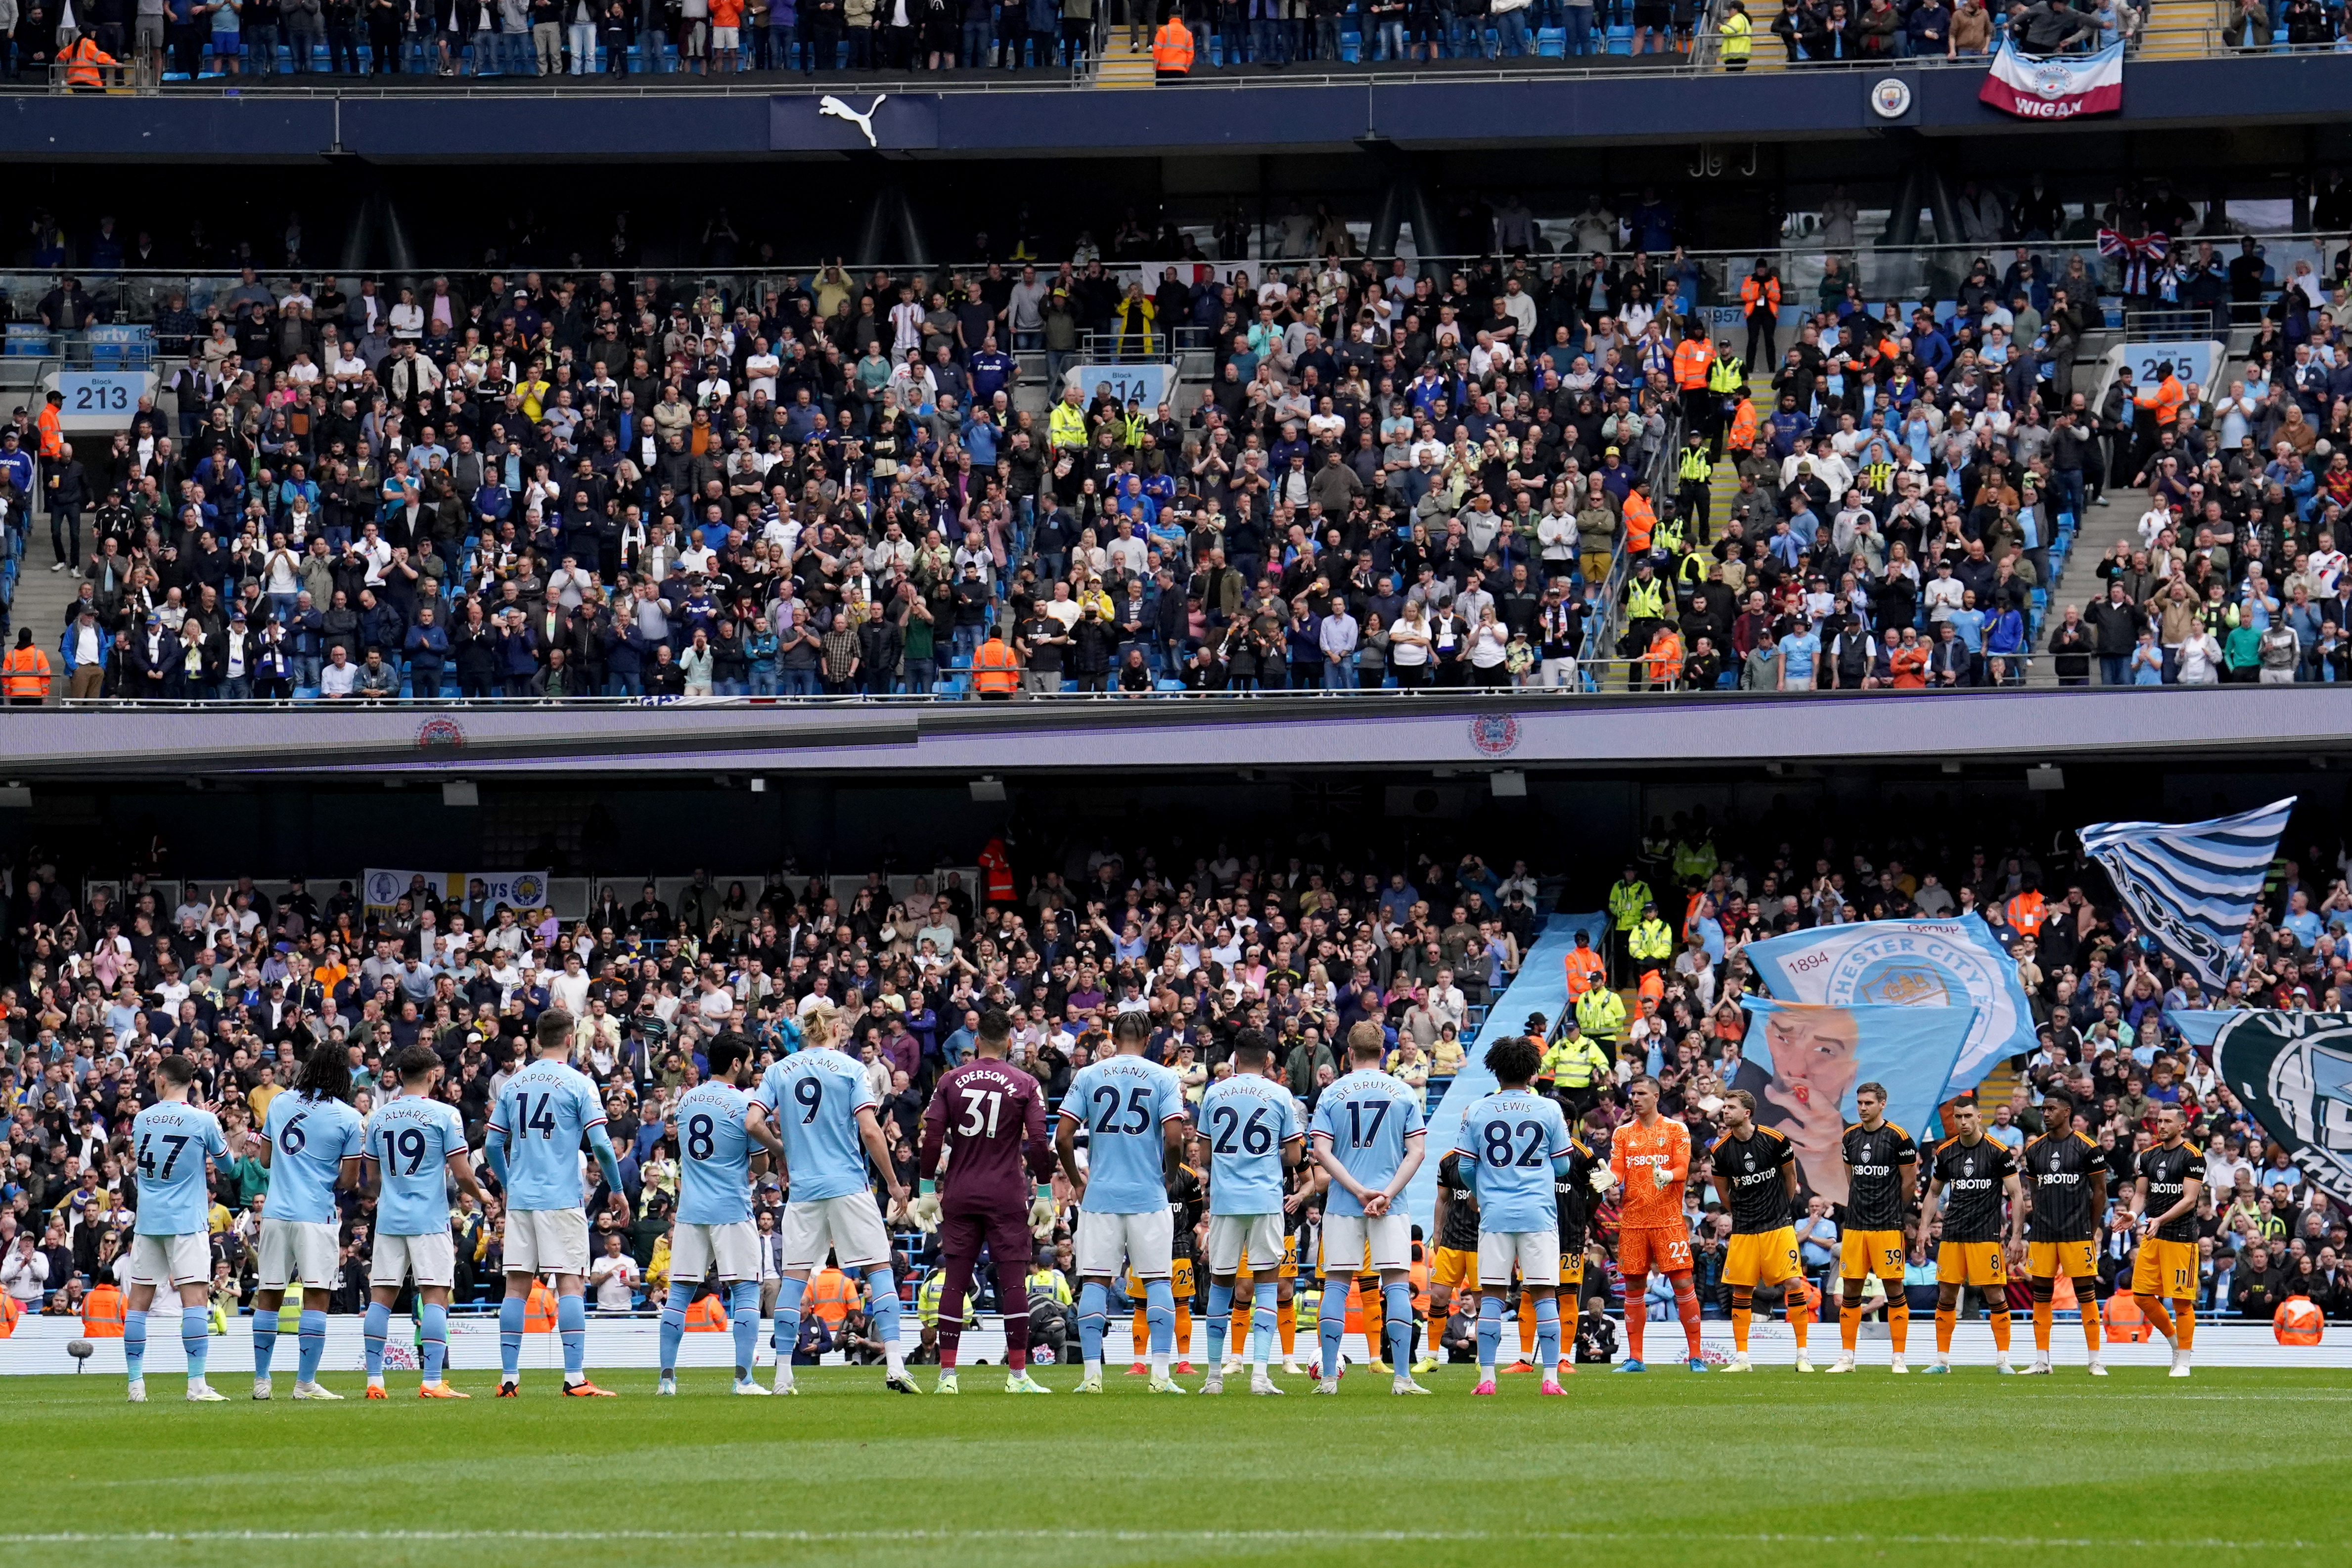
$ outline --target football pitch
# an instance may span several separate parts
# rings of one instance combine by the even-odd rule
[[[397,1375],[389,1403],[362,1403],[357,1377],[329,1377],[348,1404],[312,1404],[250,1402],[245,1377],[220,1379],[231,1404],[189,1406],[175,1377],[151,1377],[149,1405],[128,1406],[119,1377],[21,1377],[5,1383],[10,1508],[0,1528],[0,1568],[20,1563],[852,1563],[877,1568],[1161,1564],[1559,1563],[1582,1552],[1643,1563],[1816,1563],[1859,1555],[1905,1563],[1984,1563],[1989,1550],[2087,1561],[2128,1551],[2134,1561],[2285,1554],[2342,1563],[2352,1551],[2352,1502],[2341,1482],[2352,1448],[2352,1378],[2340,1372],[2201,1370],[2188,1383],[2130,1368],[2095,1383],[2074,1367],[2050,1378],[1793,1375],[1580,1374],[1563,1399],[1538,1399],[1532,1377],[1505,1378],[1499,1397],[1471,1399],[1468,1368],[1432,1374],[1433,1399],[1398,1399],[1361,1369],[1330,1399],[1286,1378],[1287,1397],[1155,1398],[1115,1367],[1104,1398],[1069,1397],[1075,1368],[1041,1369],[1056,1398],[1005,1397],[1001,1368],[973,1366],[956,1398],[887,1395],[878,1369],[806,1371],[797,1399],[732,1397],[724,1371],[685,1372],[680,1398],[655,1400],[651,1374],[604,1375],[618,1400],[563,1401],[551,1375],[528,1376],[521,1401],[494,1401],[489,1375],[459,1375],[470,1404],[420,1403],[414,1374]]]

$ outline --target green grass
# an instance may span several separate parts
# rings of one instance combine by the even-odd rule
[[[1507,1378],[1500,1398],[1471,1400],[1466,1370],[1441,1370],[1431,1400],[1397,1400],[1360,1371],[1330,1400],[1286,1379],[1287,1398],[1152,1399],[1115,1368],[1106,1398],[1069,1398],[1075,1368],[1045,1369],[1055,1399],[1003,1397],[1001,1368],[972,1367],[957,1399],[886,1396],[878,1370],[806,1372],[796,1400],[731,1398],[724,1371],[685,1373],[681,1398],[655,1401],[650,1374],[613,1374],[616,1401],[562,1402],[551,1375],[530,1376],[520,1403],[491,1400],[492,1379],[460,1374],[470,1404],[421,1404],[406,1373],[389,1404],[360,1403],[356,1377],[329,1377],[352,1402],[329,1406],[247,1400],[244,1377],[222,1379],[232,1404],[189,1406],[174,1376],[150,1379],[151,1404],[129,1406],[116,1377],[9,1378],[0,1446],[10,1480],[0,1563],[152,1564],[801,1563],[887,1568],[1180,1564],[1543,1563],[1599,1552],[1638,1563],[1819,1563],[1862,1555],[1892,1563],[1984,1564],[1994,1554],[2168,1561],[2276,1555],[2342,1562],[2352,1549],[2345,1373],[2202,1370],[2188,1384],[2134,1368],[2095,1384],[2076,1370],[2032,1382],[1968,1368],[1948,1379],[1804,1376],[1776,1367],[1749,1377],[1580,1374],[1563,1400],[1538,1400],[1532,1378]]]

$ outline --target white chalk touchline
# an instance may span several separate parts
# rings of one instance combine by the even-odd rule
[[[1923,1533],[1623,1531],[1268,1530],[1265,1531],[1059,1529],[1004,1530],[883,1530],[828,1531],[537,1531],[435,1530],[58,1531],[0,1533],[0,1546],[322,1542],[445,1543],[497,1542],[584,1543],[641,1542],[814,1544],[1004,1542],[1192,1542],[1213,1544],[1350,1542],[1678,1542],[1724,1543],[1986,1545],[2018,1548],[2122,1549],[2152,1548],[2254,1551],[2347,1549],[2352,1542],[2206,1538],[2032,1537]]]

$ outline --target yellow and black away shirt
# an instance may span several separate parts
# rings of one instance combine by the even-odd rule
[[[1901,1177],[1902,1166],[1916,1165],[1919,1156],[1916,1142],[1905,1128],[1884,1120],[1875,1131],[1856,1124],[1847,1128],[1842,1141],[1843,1156],[1850,1173],[1851,1186],[1843,1223],[1845,1228],[1874,1230],[1900,1230],[1905,1216]]]
[[[1582,1251],[1588,1221],[1588,1200],[1591,1195],[1590,1180],[1597,1163],[1591,1150],[1571,1134],[1566,1172],[1556,1172],[1555,1186],[1559,1251],[1565,1257]]]
[[[1462,1182],[1457,1155],[1448,1153],[1441,1162],[1438,1177],[1448,1202],[1446,1219],[1438,1241],[1441,1249],[1475,1252],[1479,1243],[1479,1218],[1474,1192]]]
[[[1204,1203],[1199,1175],[1189,1166],[1177,1164],[1165,1181],[1173,1226],[1171,1257],[1194,1260],[1195,1229],[1200,1220]]]
[[[2204,1177],[2203,1152],[2185,1141],[2177,1149],[2158,1145],[2142,1153],[2137,1159],[2137,1174],[2148,1183],[2144,1212],[2148,1218],[2158,1217],[2181,1201],[2188,1179]],[[2193,1206],[2186,1214],[2158,1228],[2155,1234],[2159,1240],[2194,1244],[2200,1239],[2198,1217]]]
[[[1763,1235],[1793,1224],[1781,1170],[1795,1158],[1787,1137],[1774,1129],[1755,1126],[1744,1141],[1725,1133],[1708,1149],[1718,1191],[1728,1190],[1734,1235]]]
[[[2084,1241],[2093,1239],[2096,1217],[2091,1212],[2090,1174],[2103,1163],[2096,1145],[2072,1129],[2063,1133],[2046,1133],[2027,1144],[2021,1159],[2032,1199],[2028,1240],[2037,1242]]]
[[[1930,1171],[1938,1186],[1943,1240],[1959,1242],[1999,1241],[2002,1229],[2002,1187],[2005,1178],[2016,1173],[2017,1166],[2007,1147],[1983,1137],[1971,1148],[1954,1136],[1937,1146]]]

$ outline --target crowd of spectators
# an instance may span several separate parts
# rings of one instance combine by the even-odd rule
[[[362,1105],[383,1094],[391,1051],[422,1040],[449,1064],[443,1092],[480,1138],[488,1103],[540,1010],[562,1006],[578,1019],[575,1062],[604,1090],[625,1203],[593,1195],[599,1305],[626,1311],[664,1289],[678,1155],[665,1109],[698,1079],[699,1043],[729,1029],[750,1034],[764,1060],[798,1049],[809,1009],[837,1008],[868,1071],[898,1179],[911,1182],[916,1128],[936,1074],[968,1052],[980,1008],[1003,1007],[1014,1020],[1012,1053],[1056,1099],[1125,1010],[1151,1018],[1150,1054],[1179,1070],[1190,1099],[1225,1071],[1240,1029],[1267,1030],[1290,1092],[1309,1105],[1339,1071],[1333,1042],[1357,1021],[1378,1021],[1390,1038],[1386,1068],[1436,1100],[1464,1064],[1465,1040],[1492,1040],[1518,1019],[1485,1019],[1538,935],[1546,890],[1520,862],[1505,876],[1475,854],[1331,854],[1327,842],[1154,849],[1074,840],[1035,858],[991,843],[980,888],[950,873],[892,883],[878,873],[845,904],[822,880],[782,869],[753,888],[698,876],[673,903],[606,882],[583,921],[412,895],[370,911],[351,892],[194,883],[169,912],[135,872],[113,896],[77,897],[39,856],[9,886],[11,941],[0,1018],[11,1118],[0,1195],[0,1282],[26,1309],[71,1314],[116,1275],[138,1192],[122,1139],[162,1051],[187,1053],[236,1142],[310,1051],[346,1053]],[[1991,1136],[2014,1145],[2041,1129],[2043,1094],[2064,1086],[2126,1193],[2130,1158],[2149,1144],[2157,1107],[2181,1105],[2206,1155],[2199,1310],[2260,1319],[2294,1293],[2352,1319],[2344,1213],[2269,1140],[2204,1054],[2166,1029],[2167,1009],[2253,1006],[2336,1011],[2346,999],[2352,910],[2341,857],[2315,847],[2284,861],[2226,994],[2205,996],[2104,904],[2096,874],[2057,857],[1898,829],[1819,836],[1788,800],[1746,830],[1715,829],[1703,810],[1653,824],[1619,890],[1610,959],[1633,1006],[1595,1034],[1613,1069],[1570,1090],[1565,1018],[1526,1020],[1549,1049],[1538,1087],[1558,1094],[1587,1141],[1604,1150],[1633,1072],[1656,1075],[1665,1113],[1685,1119],[1704,1147],[1742,1034],[1748,941],[1819,924],[1977,911],[2018,959],[2040,1042],[1982,1091]],[[268,1171],[239,1155],[213,1169],[218,1307],[232,1315],[251,1288],[253,1222],[266,1208]],[[499,1205],[456,1198],[462,1306],[499,1293]],[[1049,1346],[1068,1333],[1067,1218],[1040,1240],[1026,1306]],[[1688,1198],[1702,1300],[1719,1312],[1726,1224],[1700,1163]],[[870,1351],[870,1329],[845,1281],[802,1350]],[[1587,1288],[1619,1307],[1613,1202],[1594,1208]],[[371,1212],[359,1194],[347,1198],[341,1306],[360,1302]],[[1839,1214],[1815,1198],[1801,1237],[1816,1274],[1833,1250]],[[1678,914],[1679,951],[1665,960],[1630,939],[1658,906]],[[2129,1276],[2132,1238],[2117,1231],[2101,1244],[2102,1291]],[[908,1291],[920,1302],[927,1243],[904,1232]],[[784,1196],[769,1182],[758,1195],[763,1235]]]

